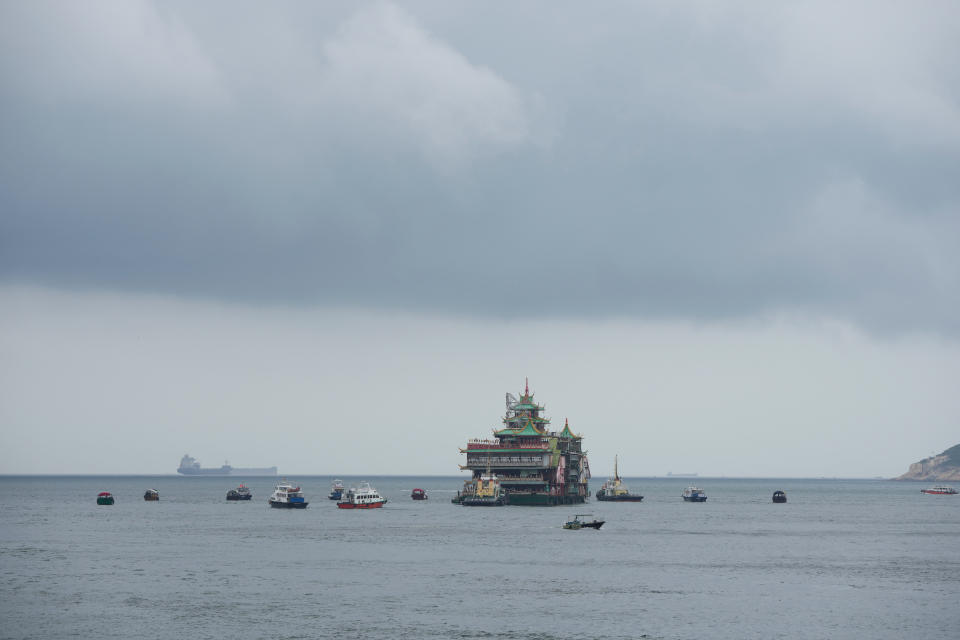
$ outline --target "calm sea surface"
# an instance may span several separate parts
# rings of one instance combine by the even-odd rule
[[[707,504],[684,503],[679,496],[688,479],[628,479],[631,489],[647,497],[639,504],[590,503],[576,507],[466,508],[449,503],[462,478],[342,477],[347,485],[366,478],[391,501],[380,511],[344,511],[326,498],[332,477],[296,477],[311,505],[304,511],[271,510],[266,503],[275,478],[96,477],[7,477],[0,477],[0,633],[1,638],[589,638],[960,638],[960,496],[921,496],[918,484],[883,481],[696,479],[709,495]],[[601,530],[563,531],[562,521],[584,511],[607,522]],[[252,488],[255,498],[248,503],[225,502],[226,491],[242,481]],[[96,506],[95,495],[109,489],[118,499],[113,507]],[[429,490],[429,501],[413,503],[408,494],[415,485]],[[771,493],[780,487],[789,493],[787,505],[771,504]],[[146,503],[141,496],[147,487],[160,490],[160,503]]]

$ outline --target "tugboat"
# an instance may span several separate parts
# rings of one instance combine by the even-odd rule
[[[600,501],[635,502],[641,502],[644,496],[630,493],[628,488],[622,481],[618,474],[617,458],[615,455],[615,474],[613,479],[608,479],[596,493],[596,499]]]
[[[340,500],[342,496],[344,490],[344,486],[342,480],[336,479],[332,484],[330,493],[328,495],[328,499],[333,500]]]
[[[144,501],[159,501],[159,492],[154,489],[147,489],[144,495]]]
[[[99,493],[97,497],[97,505],[113,505],[115,501],[111,493],[105,491]]]
[[[564,523],[563,527],[564,529],[579,530],[583,528],[592,528],[598,531],[606,521],[601,521],[595,520],[588,522],[581,520],[581,516],[588,516],[593,514],[576,514],[574,519]]]
[[[228,491],[226,498],[229,501],[246,501],[252,499],[252,493],[243,483],[236,488]]]
[[[773,493],[772,499],[773,503],[787,503],[787,498],[785,492],[781,490],[778,490]]]
[[[683,491],[682,496],[684,501],[693,502],[706,502],[707,496],[705,492],[697,487],[693,486],[690,486]]]
[[[929,489],[921,489],[921,493],[932,495],[954,495],[959,492],[954,488],[946,485],[937,485]]]
[[[491,472],[488,461],[486,472],[474,480],[466,482],[459,501],[462,506],[503,506],[509,503],[508,495],[502,486],[499,478]]]
[[[273,493],[270,497],[268,501],[271,507],[280,508],[296,508],[301,509],[306,508],[309,503],[305,501],[303,494],[299,486],[295,487],[284,479],[281,483],[277,485]]]
[[[527,383],[519,398],[510,393],[506,393],[506,414],[502,419],[503,427],[493,432],[494,439],[470,439],[460,453],[466,455],[466,464],[460,465],[460,470],[469,470],[472,476],[465,481],[463,492],[454,501],[466,504],[465,500],[479,483],[486,464],[493,467],[511,505],[547,506],[584,503],[588,494],[589,466],[582,444],[583,437],[572,432],[567,422],[560,431],[553,430],[550,419],[543,417],[544,407],[535,401]]]
[[[357,488],[352,487],[346,491],[340,501],[337,502],[337,507],[343,509],[370,509],[383,507],[381,506],[388,501],[379,494],[376,489],[372,488],[368,482],[361,482]]]
[[[428,498],[427,492],[423,489],[419,488],[414,488],[411,493],[411,498],[414,500],[427,500]]]

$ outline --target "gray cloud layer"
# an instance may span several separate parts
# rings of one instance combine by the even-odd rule
[[[91,7],[44,3],[6,4],[0,10],[0,273],[6,281],[155,292],[246,301],[393,308],[504,316],[587,315],[717,318],[786,310],[846,317],[879,330],[960,331],[960,42],[960,12],[953,3],[865,3],[786,6],[650,3],[556,8],[550,3],[507,8],[430,2],[265,10],[258,5],[125,2]]]

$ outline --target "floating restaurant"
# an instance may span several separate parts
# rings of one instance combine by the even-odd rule
[[[465,448],[460,449],[460,454],[466,454],[466,463],[459,469],[472,471],[472,477],[465,482],[464,489],[455,501],[466,505],[471,503],[470,498],[480,490],[478,484],[493,474],[506,497],[503,502],[512,505],[530,505],[543,506],[584,503],[588,494],[589,466],[586,454],[582,449],[582,436],[573,433],[566,421],[563,430],[556,432],[550,430],[550,420],[542,416],[545,407],[536,403],[527,382],[524,393],[518,398],[506,393],[506,414],[502,421],[503,429],[493,431],[494,439],[470,440]]]

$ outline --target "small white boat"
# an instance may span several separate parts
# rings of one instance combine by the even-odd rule
[[[682,494],[683,501],[694,502],[704,502],[708,499],[706,493],[701,489],[694,486],[690,486],[685,489]]]
[[[378,493],[376,489],[372,488],[368,482],[361,482],[357,488],[352,487],[345,492],[341,499],[337,504],[337,507],[343,509],[369,509],[382,507],[387,500]]]
[[[308,504],[305,500],[300,487],[296,487],[284,480],[277,486],[268,501],[271,507],[280,508],[306,508]]]

